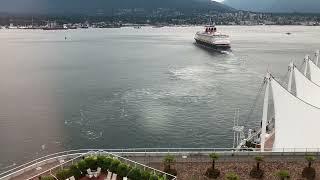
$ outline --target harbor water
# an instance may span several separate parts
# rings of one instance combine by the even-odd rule
[[[233,135],[232,129],[235,109],[240,109],[240,124],[256,128],[260,123],[262,104],[252,106],[268,68],[275,76],[280,78],[286,75],[288,62],[293,61],[300,65],[306,53],[311,54],[320,47],[320,41],[315,37],[320,37],[320,27],[290,26],[253,26],[249,27],[233,26],[221,26],[217,30],[230,35],[231,39],[232,52],[214,52],[194,44],[194,34],[203,27],[167,27],[159,28],[143,27],[139,29],[130,28],[108,29],[89,29],[58,31],[26,30],[0,30],[0,170],[4,170],[12,165],[24,162],[52,152],[82,148],[103,148],[200,147],[232,147]],[[253,114],[248,118],[249,113],[254,106]]]

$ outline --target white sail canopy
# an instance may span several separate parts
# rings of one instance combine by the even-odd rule
[[[273,97],[275,113],[275,137],[273,146],[273,150],[276,151],[283,148],[300,148],[305,150],[307,148],[320,148],[320,141],[319,139],[320,133],[319,129],[320,125],[320,109],[317,108],[305,102],[294,96],[285,89],[275,80],[271,77],[270,84],[271,88]]]
[[[312,82],[306,77],[295,67],[293,69],[294,77],[296,88],[296,96],[304,101],[313,105],[320,108],[320,86]]]
[[[320,68],[315,65],[311,60],[308,60],[308,62],[310,73],[310,77],[311,81],[312,81],[318,85],[320,86]]]

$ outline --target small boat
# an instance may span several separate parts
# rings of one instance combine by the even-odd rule
[[[141,26],[133,26],[134,29],[141,29]]]
[[[293,33],[287,32],[286,35],[291,35]]]
[[[210,26],[205,26],[205,31],[201,32],[197,32],[194,39],[195,39],[196,43],[207,47],[219,50],[228,50],[231,48],[229,36],[221,33],[217,32],[217,28],[213,25],[208,25]]]

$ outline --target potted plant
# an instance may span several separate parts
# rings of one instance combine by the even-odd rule
[[[285,180],[290,179],[290,176],[288,171],[286,170],[281,170],[277,172],[276,175],[278,177],[282,180]]]
[[[105,158],[106,160],[106,156],[97,156],[96,161],[97,163],[97,167],[103,168],[102,167],[104,163]]]
[[[91,156],[90,156],[88,157],[87,157],[84,159],[89,169],[90,168],[92,170],[96,170],[97,168],[97,159],[95,157]]]
[[[117,159],[113,159],[110,165],[109,170],[112,172],[116,172],[117,169],[121,162]]]
[[[216,160],[220,159],[219,158],[219,155],[215,153],[210,153],[212,154],[209,154],[210,159],[211,157],[212,162],[212,166],[209,168],[207,170],[205,175],[209,178],[213,178],[215,179],[219,177],[220,175],[220,170],[219,170],[215,168],[215,164]]]
[[[126,164],[120,163],[117,168],[116,172],[120,179],[123,179],[123,177],[127,177],[127,176],[129,172],[129,168]]]
[[[142,180],[149,180],[152,174],[148,171],[143,171],[141,172]]]
[[[80,170],[76,164],[70,166],[69,171],[71,175],[72,177],[73,175],[76,179],[80,179],[81,175],[82,174]]]
[[[80,170],[82,176],[84,176],[87,172],[88,166],[85,160],[80,160],[82,161],[79,161],[77,165],[79,170]]]
[[[164,159],[163,161],[164,165],[164,172],[165,172],[172,175],[176,176],[177,174],[177,170],[171,167],[174,165],[175,161],[175,157],[173,155],[169,155],[169,153]]]
[[[149,180],[159,180],[159,177],[156,175],[154,174],[150,176]]]
[[[57,179],[60,180],[64,180],[70,177],[71,176],[73,176],[69,173],[71,172],[67,169],[63,169],[59,171],[56,173],[56,175]]]
[[[308,155],[310,156],[306,156],[305,158],[308,163],[308,166],[303,169],[302,173],[302,177],[307,178],[305,179],[311,180],[315,179],[316,173],[315,169],[312,167],[312,163],[316,160],[316,157],[314,156]]]
[[[263,177],[264,173],[264,171],[260,169],[260,162],[261,164],[264,160],[264,157],[260,156],[257,156],[254,158],[256,162],[256,166],[254,167],[253,168],[250,172],[250,176],[253,178],[261,179]]]
[[[42,176],[41,178],[39,177],[40,180],[55,180],[55,178],[51,176]]]
[[[137,168],[132,168],[128,174],[128,178],[131,180],[141,180],[142,176],[141,171]]]
[[[239,176],[235,173],[231,172],[230,172],[226,174],[225,179],[228,180],[240,180]]]
[[[104,159],[101,166],[103,172],[107,172],[110,168],[111,164],[113,161],[114,160],[110,157],[108,157],[104,158]]]

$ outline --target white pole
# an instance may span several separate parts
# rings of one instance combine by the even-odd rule
[[[309,57],[307,54],[305,57],[305,65],[304,74],[306,77],[307,73],[307,69],[309,61]]]
[[[262,126],[260,138],[261,149],[262,153],[264,151],[265,143],[266,130],[267,118],[268,113],[269,97],[270,80],[270,75],[268,72],[265,78],[266,78],[266,89],[264,99],[263,113],[262,118]]]
[[[290,73],[289,71],[290,74],[289,75],[288,88],[287,88],[290,93],[291,91],[292,85],[292,81],[294,66],[292,61],[289,65],[289,69]]]
[[[233,145],[233,148],[235,148],[236,134],[235,130],[234,131]],[[235,127],[236,119],[236,112],[238,111],[235,111],[234,120],[234,126],[232,127]],[[237,143],[237,145],[238,145],[238,144]]]
[[[319,57],[319,52],[320,54],[319,50],[317,50],[315,56],[316,54],[316,62],[315,62],[318,67]]]

